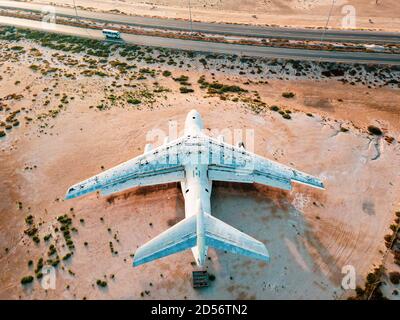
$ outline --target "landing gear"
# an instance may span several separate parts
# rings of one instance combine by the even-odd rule
[[[192,272],[193,282],[193,288],[198,289],[196,288],[208,287],[209,285],[209,276],[207,271],[205,270],[197,270]]]

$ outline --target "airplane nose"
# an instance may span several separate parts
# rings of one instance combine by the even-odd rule
[[[197,110],[193,109],[187,114],[187,115],[185,123],[185,131],[186,133],[191,132],[197,132],[202,129],[204,128],[203,122],[202,118],[200,114]]]
[[[201,118],[199,112],[197,110],[193,109],[189,112],[188,117],[189,118],[193,119],[197,119]]]

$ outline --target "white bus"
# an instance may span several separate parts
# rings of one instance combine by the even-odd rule
[[[121,37],[120,32],[118,31],[111,30],[107,29],[103,29],[102,32],[108,40],[109,39],[120,39]]]

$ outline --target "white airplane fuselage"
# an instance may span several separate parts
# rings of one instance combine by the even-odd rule
[[[184,135],[170,142],[166,139],[162,145],[153,150],[148,143],[143,154],[69,187],[65,199],[76,198],[96,191],[103,195],[108,195],[135,187],[176,182],[180,182],[185,202],[185,218],[138,248],[133,258],[133,267],[186,250],[191,249],[197,265],[201,268],[205,267],[209,247],[224,251],[242,255],[267,262],[271,259],[264,243],[212,216],[210,202],[213,181],[226,181],[242,183],[256,183],[286,190],[292,190],[292,181],[321,189],[325,188],[321,180],[298,170],[278,163],[244,150],[244,146],[240,143],[236,146],[224,142],[222,136],[215,140],[203,133],[204,127],[202,118],[195,109],[188,113],[185,123]]]
[[[205,244],[205,238],[204,213],[211,214],[211,208],[210,199],[212,187],[212,181],[209,180],[207,172],[208,165],[194,162],[194,164],[185,165],[185,178],[181,183],[181,187],[185,202],[185,217],[187,218],[197,214],[196,231],[197,229],[197,245],[191,249],[192,251],[198,266],[203,268],[207,256],[208,248]],[[193,109],[187,116],[185,124],[184,134],[193,136],[201,133],[204,127],[200,114]]]

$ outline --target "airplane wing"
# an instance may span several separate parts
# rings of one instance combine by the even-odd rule
[[[106,195],[138,186],[154,185],[180,181],[184,178],[184,169],[178,156],[179,149],[182,144],[183,139],[179,138],[169,143],[163,145],[139,156],[74,185],[69,188],[66,195],[66,199],[75,198],[96,191],[100,191],[102,195]]]
[[[257,183],[271,186],[287,190],[291,190],[292,187],[291,182],[295,182],[305,184],[317,188],[323,189],[324,186],[321,180],[315,177],[290,167],[262,157],[248,151],[243,148],[235,146],[209,138],[210,152],[208,172],[208,176],[210,180],[221,181],[227,181],[249,183]]]

